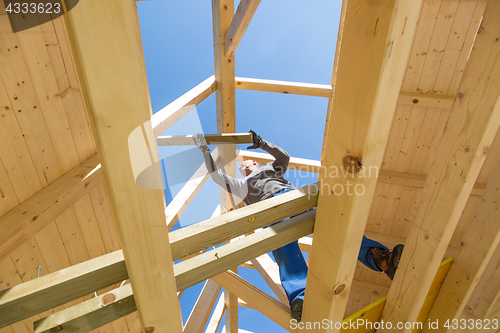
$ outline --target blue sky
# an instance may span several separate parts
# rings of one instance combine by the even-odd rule
[[[262,1],[253,18],[235,54],[235,76],[311,83],[330,84],[338,29],[341,1],[337,0],[289,1]],[[137,2],[153,113],[159,110],[213,74],[214,70],[211,0],[178,1],[150,0]],[[236,132],[241,133],[252,129],[265,139],[284,148],[291,156],[320,160],[327,106],[326,98],[236,90]],[[166,171],[169,186],[167,198],[179,191],[184,181],[198,168],[202,161],[201,152],[191,147],[162,149],[160,156],[174,163],[177,167],[167,166]],[[194,134],[201,132],[208,134],[216,133],[215,94],[213,94],[170,129],[167,134]],[[180,220],[180,225],[184,226],[208,219],[219,202],[219,188],[209,179]],[[254,332],[286,332],[282,329],[257,311],[239,307],[239,328]],[[202,284],[187,289],[181,299],[181,308],[184,321],[186,321],[201,289]],[[240,275],[269,294],[275,296],[257,272],[249,269],[239,268]],[[296,186],[302,186],[316,181],[316,175],[311,174],[306,177],[294,177],[294,173],[290,171],[284,176]]]

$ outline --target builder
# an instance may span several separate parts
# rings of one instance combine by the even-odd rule
[[[264,166],[259,166],[256,161],[246,160],[240,164],[239,169],[244,179],[237,179],[227,175],[217,168],[204,139],[203,135],[199,134],[194,140],[196,144],[203,153],[206,165],[214,182],[231,193],[239,197],[248,205],[252,204],[295,189],[293,185],[282,177],[287,169],[290,158],[287,152],[275,145],[262,139],[255,132],[251,131],[253,138],[253,145],[246,149],[254,149],[260,148],[272,155],[276,159]],[[295,241],[271,252],[279,267],[281,282],[288,298],[293,318],[300,322],[308,268],[299,247],[298,242]],[[401,256],[403,245],[398,245],[391,251],[382,244],[367,238],[363,236],[361,248],[357,259],[365,265],[375,271],[384,272],[392,281]]]

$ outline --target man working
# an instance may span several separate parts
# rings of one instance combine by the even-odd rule
[[[217,168],[203,137],[204,136],[200,134],[194,138],[195,143],[203,153],[206,165],[214,182],[223,188],[242,199],[246,206],[295,189],[293,185],[282,177],[287,169],[290,158],[287,152],[275,145],[262,139],[255,132],[251,131],[253,138],[253,145],[246,149],[254,149],[260,148],[272,155],[276,159],[264,166],[259,166],[256,161],[246,160],[240,164],[239,169],[244,179],[237,179],[227,175]],[[299,247],[298,242],[295,241],[291,243],[273,251],[271,251],[279,268],[281,283],[286,292],[290,305],[292,317],[300,323],[308,268]],[[398,245],[391,251],[383,245],[370,239],[363,237],[358,259],[366,266],[375,271],[384,272],[392,281],[401,256],[403,245]]]

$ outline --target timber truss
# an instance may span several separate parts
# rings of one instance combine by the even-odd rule
[[[499,199],[500,168],[495,169],[487,185],[476,180],[496,136],[500,121],[500,1],[489,0],[456,96],[441,96],[401,92],[401,83],[406,70],[423,0],[378,1],[368,6],[364,0],[344,0],[331,86],[235,77],[234,54],[261,0],[241,0],[235,13],[233,0],[212,0],[215,74],[207,79],[151,117],[136,5],[130,0],[83,0],[65,16],[65,27],[94,134],[99,157],[95,155],[1,218],[0,253],[2,258],[41,229],[104,178],[122,249],[0,291],[0,329],[106,288],[107,292],[35,321],[34,332],[88,332],[138,310],[142,332],[203,332],[216,332],[225,312],[225,332],[238,332],[237,306],[247,306],[260,312],[290,332],[290,312],[276,266],[266,253],[297,239],[303,251],[309,251],[309,271],[302,320],[306,323],[327,320],[335,323],[362,318],[373,323],[382,321],[409,323],[461,318],[465,307],[487,265],[497,253],[500,236]],[[165,209],[161,191],[138,188],[132,175],[127,137],[138,126],[142,126],[145,141],[154,153],[158,145],[190,143],[191,137],[159,137],[163,132],[211,94],[215,92],[218,134],[208,138],[214,142],[245,143],[252,138],[235,133],[235,89],[243,89],[329,98],[321,162],[292,158],[289,168],[318,173],[320,182],[237,210],[222,189],[221,204],[212,218],[179,230],[169,232],[210,176],[203,164]],[[428,176],[405,174],[381,169],[395,117],[396,105],[418,104],[452,109]],[[363,234],[386,243],[406,242],[398,271],[387,295],[347,319],[343,317],[356,266],[356,258]],[[377,183],[402,184],[423,190],[407,239],[391,238],[365,230]],[[449,247],[450,239],[470,195],[483,197],[462,243],[476,246]],[[235,176],[235,162],[250,158],[264,164],[273,158],[266,154],[243,152],[236,156],[235,145],[220,145],[217,158],[227,174]],[[184,289],[203,281],[207,281],[184,328],[178,301]],[[382,171],[367,178],[350,173],[345,177],[329,177],[328,167],[344,168],[346,158]],[[278,298],[266,294],[237,275],[237,265],[257,269]],[[347,182],[363,185],[366,190],[362,196],[333,195],[329,189]],[[499,318],[500,294],[497,289],[493,300],[480,319]],[[292,216],[296,216],[266,229],[255,230]],[[457,255],[441,262],[447,253]],[[326,331],[339,331],[341,327],[333,326]],[[414,327],[405,327],[398,330],[408,332]],[[108,289],[125,280],[117,289]],[[225,290],[217,302],[221,287]],[[389,332],[387,326],[377,331]]]

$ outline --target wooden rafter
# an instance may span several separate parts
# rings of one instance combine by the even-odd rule
[[[241,0],[238,7],[225,36],[225,56],[228,57],[232,56],[236,50],[250,22],[260,3],[260,0]]]
[[[448,319],[458,319],[492,256],[500,241],[500,205],[500,191],[498,187],[500,183],[500,167],[497,165],[473,218],[463,239],[457,254],[444,282],[439,294],[429,315],[429,319],[433,322],[437,320],[444,323]],[[438,329],[444,331],[445,327],[443,326]]]
[[[399,268],[391,287],[382,317],[383,321],[400,322],[415,322],[424,301],[423,298],[429,288],[436,270],[455,229],[470,193],[500,125],[500,45],[496,40],[500,34],[500,26],[496,20],[500,15],[500,3],[494,0],[486,5],[485,13],[458,90],[457,99],[452,108],[432,166],[427,179],[414,220],[407,239]]]
[[[212,0],[213,31],[214,53],[214,65],[215,79],[217,83],[216,100],[217,133],[235,133],[235,85],[234,83],[235,71],[234,55],[230,56],[226,56],[226,52],[225,37],[234,16],[234,0]],[[225,291],[226,313],[226,326],[229,333],[237,333],[238,329],[238,311],[237,298]],[[224,172],[228,175],[234,177],[236,176],[235,145],[221,145],[219,148],[220,163],[223,167]],[[220,188],[220,197],[221,209],[228,211],[237,208],[232,206],[231,199],[225,189]],[[233,270],[237,271],[236,266]]]
[[[165,210],[166,223],[169,231],[172,229],[187,208],[209,178],[209,173],[204,162],[203,162],[168,205]],[[212,154],[215,161],[218,161],[217,148]]]
[[[281,326],[286,329],[290,329],[290,312],[289,307],[278,301],[243,279],[233,272],[228,272],[216,276],[212,279],[224,288],[230,290],[230,292],[240,298],[247,303],[250,307],[255,309],[263,314]]]
[[[258,91],[301,95],[323,97],[330,97],[332,93],[332,87],[329,85],[320,84],[300,83],[294,82],[259,79],[236,77],[235,80],[237,89],[250,90]]]
[[[151,114],[149,94],[139,28],[137,9],[135,3],[112,0],[106,2],[90,0],[78,5],[64,16],[69,39],[82,85],[84,100],[89,113],[109,195],[112,210],[127,266],[130,282],[135,292],[134,296],[143,330],[162,332],[181,332],[182,324],[174,277],[168,236],[163,209],[164,203],[162,191],[140,188],[135,181],[133,166],[135,162],[129,154],[129,137],[136,129],[153,163],[158,162],[157,150],[150,121]],[[161,184],[159,169],[153,177]],[[133,142],[133,147],[141,142]]]
[[[198,298],[184,327],[183,332],[186,333],[202,333],[208,320],[212,310],[216,302],[220,292],[221,288],[218,284],[211,280],[207,280]]]
[[[282,303],[288,304],[288,299],[286,293],[281,284],[280,278],[279,269],[278,265],[274,262],[268,254],[264,254],[261,256],[251,260],[253,266],[260,274],[271,289]]]
[[[0,222],[0,259],[6,256],[20,245],[43,229],[58,216],[81,198],[97,185],[101,183],[103,179],[97,155],[94,155],[57,180],[46,187],[18,206],[1,217]]]
[[[206,328],[205,333],[216,333],[224,314],[225,305],[224,300],[224,294],[222,293],[213,311],[212,315]]]
[[[207,79],[168,105],[151,116],[152,127],[154,128],[154,133],[155,137],[159,136],[169,128],[174,123],[184,116],[196,106],[213,93],[217,88],[217,83],[214,76],[212,76]]]
[[[420,175],[400,172],[383,170],[378,170],[378,182],[381,183],[398,185],[419,188],[423,188],[427,178],[425,175]],[[291,157],[288,168],[291,170],[296,170],[302,172],[306,172],[319,173],[321,169],[321,165],[320,161]],[[258,153],[244,150],[240,150],[236,160],[241,162],[245,160],[251,159],[263,165],[273,161],[274,159],[270,154],[264,153]],[[472,196],[481,196],[483,195],[486,184],[476,183],[471,193]]]
[[[349,155],[361,162],[364,167],[374,167],[380,169],[405,70],[422,2],[417,1],[368,2],[362,1],[345,1],[342,10],[332,84],[335,88],[329,103],[322,157],[322,166],[343,168],[343,159]],[[363,178],[354,176],[330,178],[327,171],[319,175],[323,189],[318,201],[317,221],[311,254],[302,320],[310,323],[326,319],[340,322],[347,301],[362,237],[377,182],[377,175]],[[331,194],[334,186],[347,186],[348,180],[353,186],[360,185],[365,189],[363,195],[345,195],[338,196]]]

